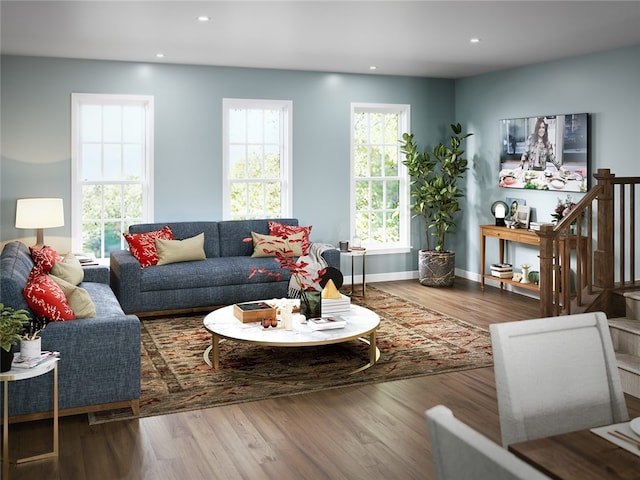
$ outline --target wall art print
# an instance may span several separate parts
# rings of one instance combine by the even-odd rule
[[[589,134],[588,113],[553,115],[507,119],[499,120],[500,142],[500,156],[499,185],[504,188],[550,190],[558,190],[570,192],[586,192],[588,188],[589,163],[588,156]]]

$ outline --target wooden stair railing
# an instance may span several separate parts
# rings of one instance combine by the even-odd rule
[[[635,230],[640,221],[636,207],[636,192],[640,190],[640,177],[616,177],[607,169],[599,169],[594,177],[598,182],[557,225],[542,225],[538,234],[540,238],[540,302],[541,316],[553,316],[597,310],[610,314],[612,309],[612,292],[616,289],[640,289],[640,282],[636,277]],[[566,266],[561,265],[560,258],[565,258]],[[562,238],[569,241],[560,242]]]

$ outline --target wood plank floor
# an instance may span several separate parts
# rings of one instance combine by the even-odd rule
[[[454,414],[499,444],[500,434],[494,378],[492,367],[472,370],[267,400],[131,421],[89,426],[85,415],[60,419],[60,457],[11,467],[11,478],[15,480],[188,479],[434,479],[424,413],[425,409],[441,403],[452,409]],[[456,278],[454,287],[441,289],[423,287],[415,281],[375,283],[377,287],[485,328],[492,323],[539,317],[538,300],[489,287],[483,293],[478,283]],[[50,421],[11,425],[10,442],[12,455],[26,456],[51,447]],[[627,397],[630,415],[640,417],[640,399]]]

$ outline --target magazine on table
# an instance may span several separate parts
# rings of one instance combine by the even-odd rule
[[[19,368],[24,368],[26,369],[33,368],[41,364],[47,360],[52,358],[59,357],[59,352],[42,351],[40,356],[33,359],[23,360],[19,354],[17,354],[12,364],[12,367]]]
[[[326,316],[310,318],[308,322],[309,327],[313,330],[323,330],[343,328],[346,326],[346,320],[342,317],[333,315],[331,316]]]

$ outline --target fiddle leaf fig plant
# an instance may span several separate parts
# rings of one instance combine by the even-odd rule
[[[435,238],[435,251],[445,251],[445,234],[455,232],[456,224],[454,220],[454,214],[460,210],[459,199],[464,196],[464,192],[458,183],[468,169],[468,162],[463,156],[465,151],[461,149],[462,141],[474,134],[470,133],[463,134],[461,124],[451,124],[452,134],[448,145],[441,143],[437,145],[429,152],[420,150],[414,140],[414,134],[403,133],[401,144],[401,151],[405,156],[403,163],[407,168],[411,180],[412,208],[416,214],[424,217],[427,249],[431,250],[432,236]]]
[[[11,350],[11,346],[18,343],[20,340],[25,328],[25,323],[29,322],[30,318],[28,313],[25,309],[16,310],[10,307],[0,303],[0,347],[4,350],[8,352]]]

